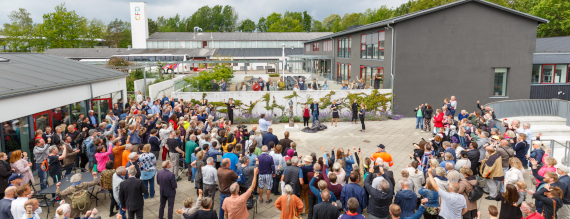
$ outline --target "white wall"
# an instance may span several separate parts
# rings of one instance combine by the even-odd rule
[[[257,114],[266,113],[271,113],[264,108],[267,104],[261,98],[269,91],[238,91],[234,92],[174,92],[170,95],[175,98],[180,98],[186,101],[193,99],[197,100],[202,99],[202,93],[207,93],[206,99],[210,102],[216,102],[230,99],[231,98],[241,100],[244,104],[249,105],[251,100],[253,103],[257,100],[262,100],[256,104],[252,112]],[[299,97],[293,99],[294,115],[302,115],[302,110],[303,106],[296,103],[305,103],[309,97],[317,100],[332,92],[329,90],[320,90],[316,91],[295,91]],[[293,94],[293,91],[270,91],[271,101],[276,100],[276,104],[284,106],[288,109],[288,101],[284,97]],[[332,100],[344,98],[350,93],[360,93],[371,94],[373,90],[371,89],[364,89],[362,90],[335,90],[335,95],[332,96]],[[378,93],[391,93],[392,89],[380,89]],[[282,110],[276,109],[273,113],[280,115]],[[242,114],[238,111],[234,111],[235,114]]]
[[[153,101],[154,100],[160,98],[162,98],[162,94],[166,94],[167,96],[171,93],[175,91],[174,89],[175,87],[175,82],[183,79],[185,77],[183,76],[176,76],[174,77],[176,78],[165,81],[150,85],[148,89],[149,89],[149,95]]]
[[[137,93],[139,91],[141,91],[141,94],[142,92],[144,97],[144,92],[143,92],[145,88],[144,87],[144,79],[134,80],[134,92]],[[147,85],[155,81],[157,79],[155,78],[148,78],[147,77],[146,82]]]
[[[89,99],[91,98],[91,89],[89,84],[76,86],[35,93],[0,100],[0,121],[6,121],[48,110],[70,104]],[[117,79],[94,83],[92,85],[93,93],[93,97],[123,90],[123,96],[126,97],[126,79],[124,78]]]
[[[147,4],[144,2],[130,2],[130,9],[132,42],[132,48],[139,49],[146,49],[147,45],[146,46],[146,41],[149,36],[148,25],[147,12],[146,8]],[[134,10],[139,9],[136,11]]]

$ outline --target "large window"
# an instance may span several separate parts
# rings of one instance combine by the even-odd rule
[[[384,31],[380,31],[380,32],[365,34],[361,34],[361,53],[360,58],[363,59],[376,59],[380,60],[384,59]]]
[[[506,96],[507,82],[507,68],[495,68],[494,71],[494,84],[493,95],[496,96]]]
[[[554,83],[553,78],[553,72],[555,65],[548,65],[544,64],[542,70],[542,83]]]
[[[361,71],[360,73],[360,77],[365,79],[366,83],[366,88],[369,88],[374,86],[374,83],[375,77],[379,72],[380,74],[380,75],[383,79],[384,69],[381,67],[374,67],[360,66]],[[379,83],[379,89],[383,89],[383,85],[382,81],[384,80],[380,80]]]
[[[346,37],[348,38],[340,38],[337,40],[338,44],[337,47],[338,57],[341,58],[351,58],[351,37]]]
[[[332,40],[327,40],[329,41],[324,41],[323,44],[323,51],[332,51],[332,44],[333,46]]]
[[[541,81],[541,65],[533,65],[532,74],[531,83],[540,83]]]
[[[532,71],[531,82],[532,83],[552,84],[553,83],[570,83],[570,64],[540,64],[538,65],[533,65]]]
[[[318,52],[319,50],[319,42],[315,42],[314,44],[313,42],[313,52]]]
[[[566,65],[556,65],[556,67],[554,75],[554,83],[566,83],[567,81],[567,74],[568,66]]]
[[[311,52],[311,48],[312,44],[305,44],[305,52]]]
[[[345,64],[337,63],[337,78],[340,80],[344,81],[349,79],[350,77],[350,64]]]
[[[29,147],[30,138],[29,140],[29,128],[28,117],[26,116],[20,118],[2,122],[4,139],[5,150],[4,152],[8,153],[17,150],[21,150],[28,153],[30,157],[31,155]]]

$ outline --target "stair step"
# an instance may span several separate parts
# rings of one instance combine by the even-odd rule
[[[529,122],[531,125],[531,130],[534,125],[566,125],[566,118],[559,117],[555,116],[527,116],[523,117],[508,117],[507,119],[509,123],[514,119],[516,119],[522,122],[522,123]],[[504,121],[504,118],[501,118],[500,121]]]

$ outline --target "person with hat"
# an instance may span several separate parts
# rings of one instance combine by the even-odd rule
[[[20,186],[21,182],[22,183],[24,175],[16,173],[14,173],[9,177],[8,181],[10,184],[9,183],[8,187],[13,186]]]
[[[557,173],[559,176],[558,182],[560,182],[558,186],[561,188],[563,193],[562,200],[564,204],[558,212],[558,217],[561,218],[569,218],[570,216],[570,178],[567,173],[570,173],[570,167],[566,166],[562,164],[558,164],[556,165]]]
[[[377,152],[372,154],[370,157],[371,160],[375,162],[376,162],[377,158],[380,158],[385,162],[389,163],[390,168],[394,163],[390,154],[385,151],[385,147],[382,143],[377,146],[378,148]]]
[[[303,157],[304,164],[301,168],[303,176],[303,182],[309,182],[308,178],[308,174],[309,172],[313,172],[313,160],[312,156],[308,155]],[[305,213],[309,215],[309,192],[310,188],[308,183],[304,183],[302,186],[301,195],[301,199],[304,203],[305,209]]]

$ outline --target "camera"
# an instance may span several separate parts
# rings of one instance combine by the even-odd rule
[[[238,125],[237,128],[242,130],[242,132],[248,132],[247,127],[246,125]]]

